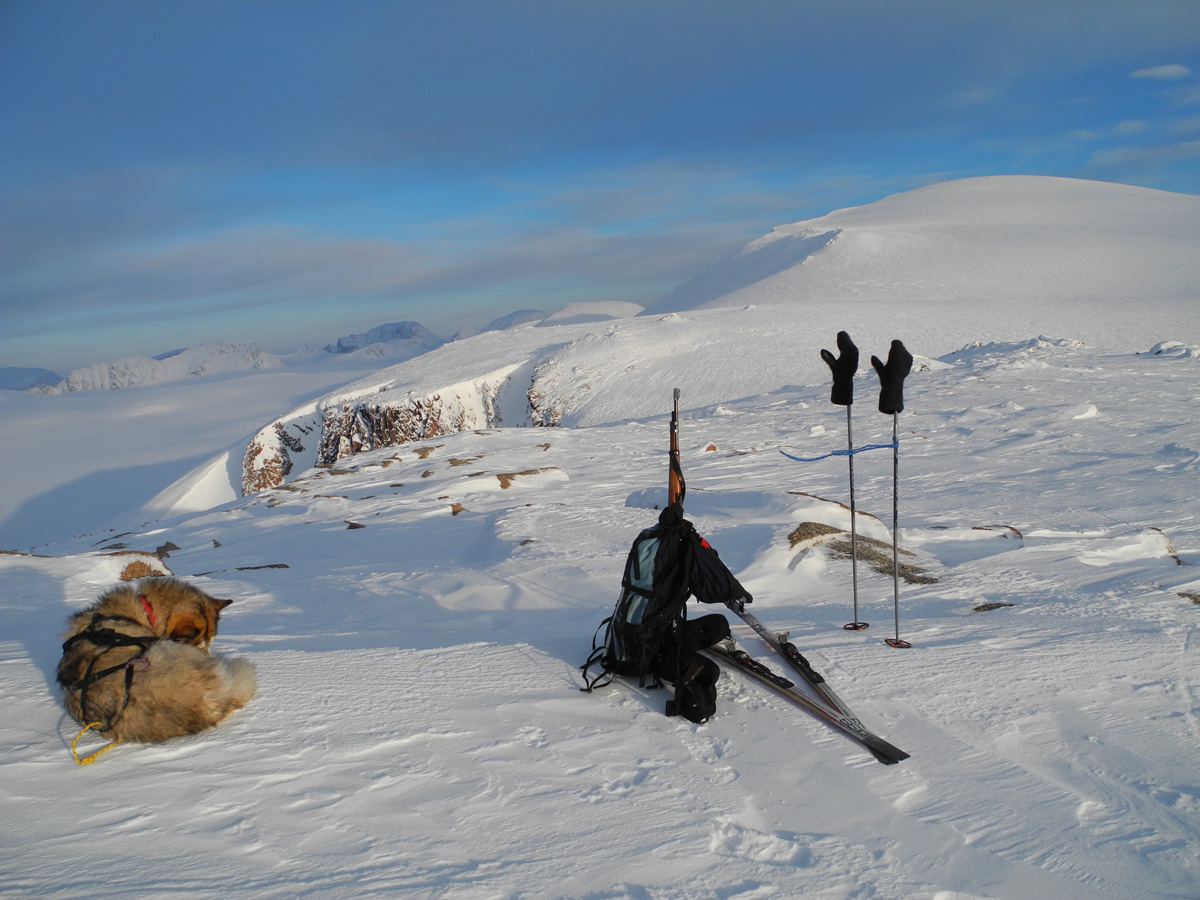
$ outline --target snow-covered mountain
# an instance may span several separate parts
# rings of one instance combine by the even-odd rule
[[[495,319],[488,323],[482,330],[482,332],[507,330],[525,325],[537,323],[546,319],[548,314],[543,311],[534,309],[523,309]]]
[[[861,283],[877,278],[879,295],[835,302],[777,296],[775,279],[745,276],[735,302],[607,321],[492,332],[453,343],[337,387],[311,390],[289,369],[224,380],[207,406],[196,379],[91,397],[0,394],[7,533],[39,506],[60,517],[63,538],[0,557],[0,662],[4,667],[0,883],[16,895],[91,898],[101,893],[334,898],[345,896],[583,898],[887,898],[897,900],[1176,900],[1193,896],[1200,876],[1198,568],[1200,325],[1191,257],[1161,255],[1200,224],[1200,198],[1122,200],[1123,221],[1144,220],[1149,236],[1101,234],[1114,278],[1142,282],[1138,302],[1088,304],[1049,252],[1000,279],[990,249],[996,240],[1082,252],[1070,226],[1081,203],[1104,220],[1111,186],[1046,183],[1045,208],[1032,210],[1026,179],[1013,180],[1037,240],[1001,220],[993,192],[930,191],[924,232],[962,245],[925,256],[945,269],[906,285],[906,254],[894,256],[896,282],[863,241]],[[672,388],[682,389],[680,437],[688,514],[755,598],[752,609],[772,631],[785,631],[865,723],[913,756],[891,768],[732,670],[721,675],[716,716],[702,727],[662,714],[668,695],[626,679],[584,695],[577,670],[617,596],[626,550],[666,495],[668,415]],[[54,685],[60,626],[138,560],[232,599],[212,649],[252,659],[261,687],[253,702],[216,730],[159,746],[118,746],[80,770],[69,754],[79,728],[63,716]],[[855,456],[859,535],[903,552],[902,581],[893,581],[889,554],[865,552],[851,570],[846,458],[796,463],[846,448],[847,409],[829,403],[830,372],[818,354],[845,328],[864,352],[851,413],[856,446],[885,445]],[[300,444],[284,481],[241,497],[245,437],[267,422]],[[900,337],[917,357],[899,417],[880,415],[870,354],[882,355]],[[114,527],[71,537],[80,492],[107,489]],[[782,672],[762,642],[729,613],[740,647]],[[864,631],[847,631],[856,580]],[[936,282],[958,285],[962,294],[928,298]],[[1178,201],[1175,231],[1153,224]],[[897,632],[914,646],[896,651],[881,641]]]
[[[177,351],[158,357],[129,356],[73,370],[58,384],[42,389],[46,393],[57,394],[78,391],[115,390],[175,380],[235,372],[282,368],[283,362],[256,343],[240,341],[206,343],[193,348]]]
[[[797,225],[781,227],[650,307],[677,310],[726,306],[740,300],[756,308],[762,335],[750,352],[755,360],[782,360],[795,353],[797,310],[813,321],[866,318],[858,333],[889,321],[902,333],[908,319],[933,317],[951,343],[1023,333],[1061,333],[1091,339],[1111,332],[1110,316],[1135,305],[1139,310],[1137,331],[1144,347],[1173,333],[1179,306],[1200,306],[1200,205],[1195,198],[1124,186],[1050,178],[984,178],[939,185]],[[739,360],[743,348],[718,349],[725,325],[693,327],[667,316],[657,324],[627,323],[564,341],[534,333],[449,348],[448,354],[366,378],[268,424],[247,446],[241,488],[248,493],[281,483],[295,466],[328,465],[354,453],[454,431],[508,424],[577,424],[605,421],[613,414],[634,417],[650,413],[621,394],[616,382],[668,366],[692,384],[716,379],[701,395],[714,402],[720,390],[753,392],[766,389]],[[564,310],[540,323],[589,323],[591,314],[634,316],[637,307]],[[633,333],[652,338],[656,352],[640,361],[621,347]],[[607,406],[599,419],[587,411],[597,401]],[[703,356],[709,360],[701,373],[694,362]],[[940,340],[935,353],[951,348]]]
[[[50,370],[38,367],[1,367],[0,372],[0,390],[11,390],[22,391],[55,385],[62,381],[62,376]]]
[[[418,323],[410,320],[373,327],[366,332],[342,337],[324,348],[326,352],[340,354],[356,352],[380,344],[388,345],[388,356],[394,353],[406,357],[417,356],[446,342]]]
[[[643,307],[626,301],[594,301],[569,303],[561,309],[545,318],[539,325],[544,326],[551,326],[597,322],[613,319],[622,319],[638,315],[643,311]]]
[[[270,354],[257,344],[243,341],[213,342],[194,348],[177,349],[151,357],[132,356],[98,363],[71,371],[65,379],[49,370],[13,367],[0,368],[0,389],[37,390],[42,393],[119,389],[193,377],[249,370],[259,371],[280,366],[356,370],[398,363],[425,353],[447,342],[417,322],[406,321],[376,326],[365,332],[344,336],[322,347],[312,345],[281,355]],[[572,303],[551,316],[539,310],[523,309],[495,319],[482,328],[463,328],[450,340],[462,340],[480,333],[506,330],[529,324],[562,324],[596,322],[636,315],[643,308],[635,304],[619,302]]]
[[[1038,312],[1069,327],[1072,318],[1099,318],[1140,305],[1148,315],[1160,315],[1160,303],[1200,302],[1200,222],[1197,197],[1131,186],[1062,178],[1013,176],[976,178],[946,182],[890,197],[866,206],[839,210],[819,218],[781,226],[701,273],[647,308],[646,315],[708,307],[753,304],[831,305],[844,309],[858,303],[931,304],[951,316],[965,308],[986,316],[989,305]]]
[[[523,309],[494,319],[482,327],[467,326],[457,331],[452,340],[461,340],[490,331],[500,331],[523,326],[536,324],[546,319],[548,314],[544,311],[533,309]]]

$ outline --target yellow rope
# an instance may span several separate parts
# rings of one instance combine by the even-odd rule
[[[94,722],[85,726],[72,742],[71,747],[71,752],[76,763],[80,765],[85,765],[94,762],[98,756],[117,744],[116,738],[110,743],[81,759],[78,755],[76,749],[76,744],[84,734],[90,730],[101,726],[102,722]]]

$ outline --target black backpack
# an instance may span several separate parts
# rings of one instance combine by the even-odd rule
[[[642,531],[634,541],[627,558],[621,592],[613,613],[601,623],[594,637],[592,652],[582,667],[586,691],[609,684],[615,675],[638,676],[640,686],[662,687],[664,680],[675,685],[675,699],[667,704],[667,715],[682,715],[694,722],[703,722],[715,711],[716,683],[720,671],[715,662],[697,652],[730,636],[728,621],[718,613],[687,621],[686,604],[691,595],[706,603],[752,599],[704,539],[698,535],[677,504],[664,509],[657,524]],[[597,664],[602,670],[590,678],[589,669]],[[602,644],[598,642],[600,631],[607,626]]]

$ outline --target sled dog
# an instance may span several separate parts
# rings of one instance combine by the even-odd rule
[[[111,588],[89,607],[70,616],[57,675],[68,713],[86,729],[89,725],[115,743],[159,742],[212,727],[249,701],[257,689],[253,666],[244,659],[225,660],[208,652],[216,633],[220,612],[233,601],[215,598],[173,577],[153,577]]]

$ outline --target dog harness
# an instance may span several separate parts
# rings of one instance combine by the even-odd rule
[[[96,721],[87,724],[71,743],[72,754],[78,765],[87,764],[117,743],[117,739],[81,760],[75,749],[78,741],[86,732],[95,728],[102,732],[110,730],[124,712],[130,701],[130,693],[135,672],[144,672],[151,665],[145,654],[95,672],[93,667],[102,655],[117,647],[129,646],[136,647],[144,654],[149,647],[161,639],[157,637],[136,637],[124,634],[107,627],[100,627],[98,623],[103,620],[117,620],[139,625],[136,621],[122,616],[104,616],[96,614],[85,630],[69,638],[63,645],[64,653],[86,639],[98,648],[90,663],[84,676],[65,688],[69,691],[79,691],[81,718],[85,720],[89,718],[87,707],[87,691],[91,685],[104,678],[124,670],[124,697],[121,706],[106,722]],[[138,595],[146,609],[153,625],[152,613],[143,596]]]

